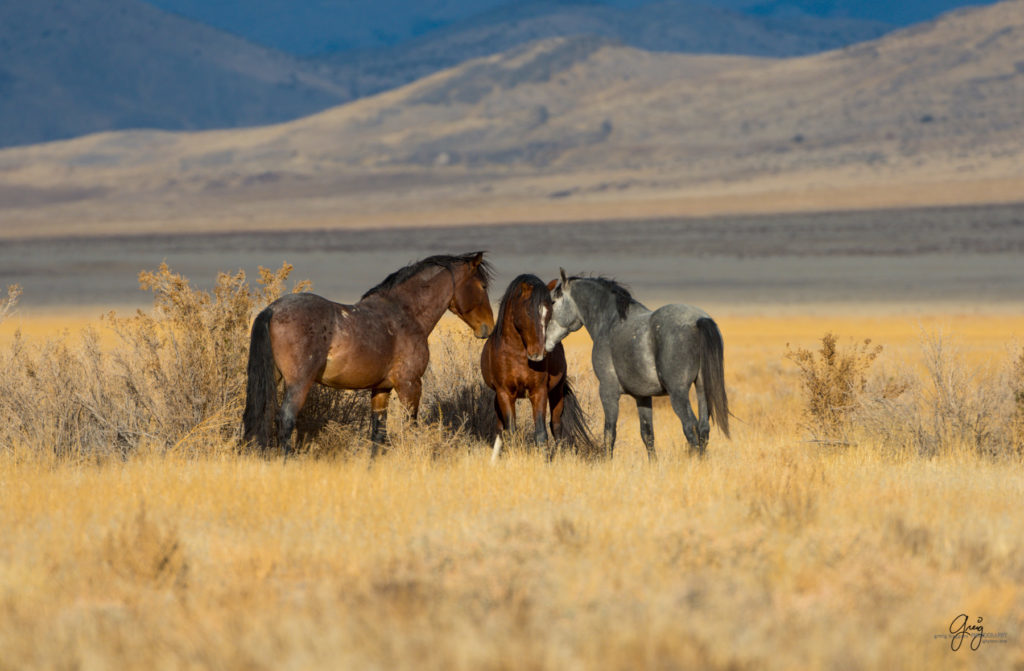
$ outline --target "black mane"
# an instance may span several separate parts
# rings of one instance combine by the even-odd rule
[[[508,305],[521,296],[525,284],[533,288],[529,301],[528,308],[531,314],[538,314],[541,305],[546,299],[550,300],[550,293],[546,284],[539,278],[532,274],[521,274],[512,280],[501,300],[500,305],[493,333],[501,335]]]
[[[453,272],[453,266],[469,263],[479,254],[484,254],[484,252],[474,252],[460,255],[435,255],[410,264],[390,274],[381,282],[364,293],[362,300],[374,294],[388,291],[403,283],[419,273],[429,267],[439,267]],[[476,274],[486,289],[492,278],[493,272],[490,263],[485,259],[480,262]]]
[[[567,279],[571,280],[588,280],[596,283],[612,294],[615,299],[617,312],[620,319],[626,319],[630,304],[640,304],[631,294],[628,288],[615,280],[601,276],[588,277],[574,276]]]

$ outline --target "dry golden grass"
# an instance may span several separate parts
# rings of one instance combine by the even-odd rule
[[[1024,482],[1019,456],[986,456],[957,445],[926,459],[861,433],[855,446],[834,449],[805,441],[796,367],[784,359],[787,345],[812,347],[827,329],[840,335],[840,346],[866,336],[886,346],[876,363],[883,369],[922,362],[921,331],[943,325],[971,362],[1011,362],[1012,341],[1024,328],[1024,318],[1000,315],[766,316],[736,310],[719,318],[725,340],[727,383],[736,421],[731,442],[714,431],[707,459],[689,459],[678,423],[666,403],[654,406],[659,463],[647,464],[630,401],[624,401],[615,461],[590,463],[564,456],[549,464],[525,446],[514,446],[496,467],[489,465],[487,440],[434,423],[411,427],[392,417],[393,448],[370,468],[359,436],[350,452],[309,451],[288,463],[236,453],[232,444],[210,442],[205,450],[141,448],[125,459],[59,458],[15,445],[2,446],[0,460],[0,668],[420,668],[456,669],[505,668],[1010,668],[1024,662],[1024,519],[1018,513]],[[445,322],[433,341],[436,366],[470,367],[476,343],[460,324]],[[584,333],[569,339],[570,363],[594,427],[601,425]],[[976,651],[950,649],[949,624],[960,613],[983,618],[987,641]]]

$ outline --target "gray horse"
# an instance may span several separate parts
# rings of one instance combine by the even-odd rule
[[[544,346],[550,353],[567,334],[585,326],[593,341],[592,365],[599,382],[599,393],[604,412],[604,446],[606,457],[611,458],[614,446],[620,394],[627,393],[636,399],[642,438],[651,461],[655,458],[651,397],[668,395],[692,451],[703,454],[709,438],[711,416],[727,438],[729,414],[723,371],[723,341],[717,325],[705,311],[692,306],[673,304],[651,311],[633,298],[627,289],[612,280],[598,277],[567,277],[561,269],[561,279],[552,292],[553,305]],[[689,398],[690,385],[696,385],[699,421],[694,415]]]

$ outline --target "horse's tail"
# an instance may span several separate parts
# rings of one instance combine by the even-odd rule
[[[717,325],[711,318],[703,317],[697,320],[697,327],[700,334],[700,372],[711,417],[726,437],[729,437],[729,416],[728,401],[724,381],[724,346],[722,337]]]
[[[565,445],[573,449],[576,454],[590,456],[597,453],[598,446],[588,427],[586,415],[567,376],[564,381],[563,406],[561,419],[562,439]]]
[[[247,444],[254,441],[258,446],[265,448],[269,446],[271,425],[276,412],[277,399],[275,367],[270,339],[269,325],[273,311],[268,307],[258,314],[252,326],[247,371],[247,383],[245,408],[243,416],[244,440]]]

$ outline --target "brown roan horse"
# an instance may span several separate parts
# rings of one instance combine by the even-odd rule
[[[534,275],[523,274],[513,280],[502,298],[494,330],[484,345],[481,356],[481,370],[485,383],[494,390],[498,431],[492,451],[492,462],[498,459],[504,442],[503,433],[515,429],[515,403],[518,398],[529,398],[532,406],[535,444],[542,445],[549,442],[544,420],[549,405],[551,432],[556,441],[563,441],[578,450],[584,444],[593,444],[582,410],[567,378],[567,363],[561,343],[550,353],[545,353],[545,331],[552,307],[550,288]],[[546,455],[550,459],[554,456],[553,444]]]
[[[352,305],[339,304],[310,293],[287,294],[260,311],[252,326],[248,366],[247,396],[243,419],[245,439],[267,448],[277,401],[276,373],[284,382],[284,398],[278,414],[278,441],[286,458],[296,418],[314,382],[335,388],[371,390],[371,459],[386,440],[386,418],[390,393],[393,388],[412,417],[416,418],[421,394],[421,378],[429,362],[428,336],[447,309],[466,322],[480,339],[488,336],[495,324],[487,292],[491,271],[482,251],[458,256],[432,256],[394,272]]]

